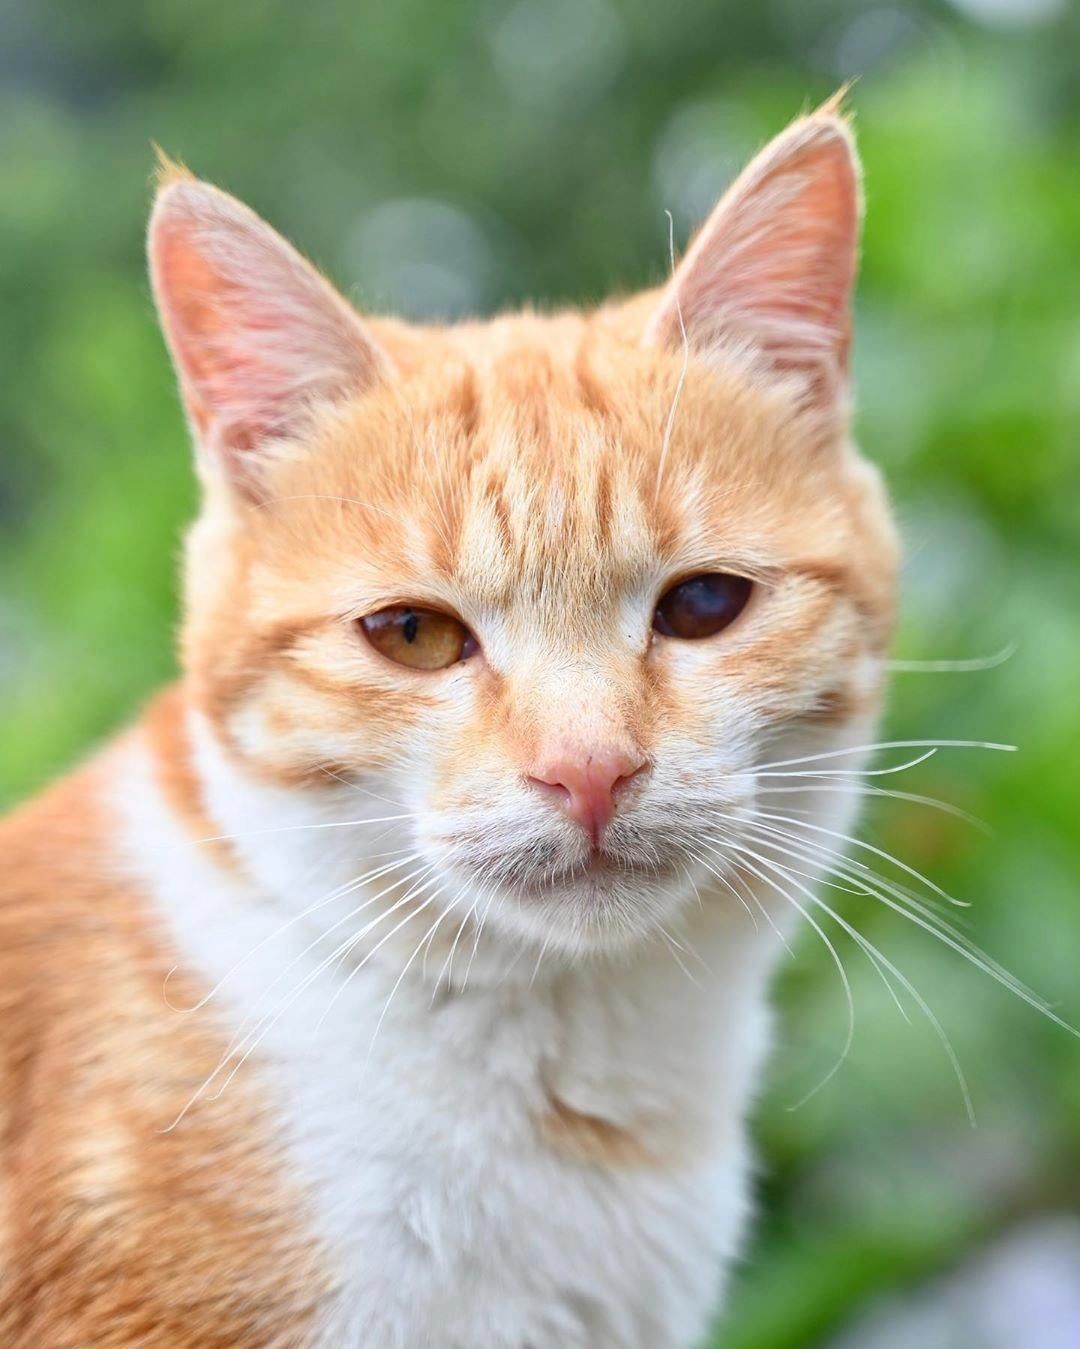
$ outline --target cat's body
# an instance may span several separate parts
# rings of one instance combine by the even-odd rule
[[[362,1345],[371,1349],[687,1349],[702,1338],[749,1211],[745,1120],[767,1041],[766,981],[820,862],[807,851],[783,893],[765,813],[753,825],[758,773],[870,740],[891,616],[895,548],[879,485],[845,442],[847,318],[857,212],[854,163],[846,128],[830,111],[797,124],[750,171],[667,290],[588,316],[523,317],[441,332],[358,322],[273,234],[225,196],[176,174],[162,191],[150,244],[155,284],[200,452],[208,503],[189,540],[183,681],[84,769],[0,825],[0,980],[7,1235],[0,1257],[0,1340],[15,1345]],[[683,610],[648,627],[657,596],[706,576],[709,604],[734,603],[729,571],[755,581],[745,620],[699,642]],[[802,774],[778,810],[826,836],[850,830],[856,750],[822,793]],[[422,665],[368,648],[356,619],[388,612],[413,648],[419,622],[436,624]],[[718,322],[711,270],[735,223],[746,226],[728,309],[741,326]],[[784,258],[807,274],[785,289]]]

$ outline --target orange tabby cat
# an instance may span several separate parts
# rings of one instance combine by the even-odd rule
[[[588,312],[526,313],[439,329],[361,317],[269,227],[233,198],[167,165],[150,221],[149,256],[155,294],[194,440],[204,506],[187,539],[182,679],[87,765],[0,825],[0,1175],[0,1344],[16,1346],[459,1346],[463,1349],[673,1349],[701,1341],[749,1208],[744,1119],[767,1043],[767,978],[810,884],[783,885],[760,778],[793,759],[845,751],[854,770],[872,733],[892,617],[896,547],[880,482],[848,441],[848,350],[859,219],[858,169],[849,126],[833,105],[788,127],[732,186],[664,289]],[[797,875],[819,870],[810,829],[850,831],[855,772],[784,799],[807,847]]]

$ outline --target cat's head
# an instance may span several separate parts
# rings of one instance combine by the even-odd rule
[[[723,199],[664,288],[589,312],[528,313],[438,329],[361,318],[288,244],[238,201],[176,169],[166,170],[150,222],[153,286],[197,447],[205,507],[189,538],[184,658],[191,695],[231,757],[249,773],[307,794],[341,792],[343,781],[405,817],[393,830],[448,878],[441,904],[490,903],[493,926],[569,949],[644,934],[713,877],[755,800],[755,767],[793,755],[853,743],[874,718],[893,605],[896,545],[879,481],[848,441],[850,310],[859,228],[859,173],[849,126],[833,108],[797,121],[760,154]]]

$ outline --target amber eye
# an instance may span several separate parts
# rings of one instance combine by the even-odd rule
[[[401,665],[421,670],[438,670],[446,668],[473,654],[478,646],[468,630],[458,619],[439,611],[409,606],[394,606],[376,612],[361,619],[360,624],[371,644],[383,655]]]
[[[688,640],[707,638],[717,633],[734,621],[746,606],[754,584],[745,577],[722,573],[693,576],[674,586],[664,594],[657,606],[653,620],[653,628],[662,635]]]

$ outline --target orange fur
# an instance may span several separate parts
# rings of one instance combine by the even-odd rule
[[[15,1349],[91,1345],[225,1346],[302,1343],[307,1318],[327,1279],[302,1235],[302,1202],[281,1176],[258,1101],[244,1084],[172,1132],[163,1132],[224,1048],[209,1016],[174,1014],[161,997],[171,960],[108,848],[110,824],[99,797],[112,765],[106,756],[0,824],[4,885],[0,914],[0,1163],[5,1179],[4,1229],[0,1235],[0,1342]],[[168,984],[177,1006],[193,1005],[197,992],[183,975]]]
[[[578,1162],[610,1168],[654,1168],[666,1165],[666,1160],[654,1152],[637,1132],[592,1114],[576,1110],[557,1097],[551,1096],[547,1112],[540,1118],[539,1127],[544,1137],[553,1148]]]

